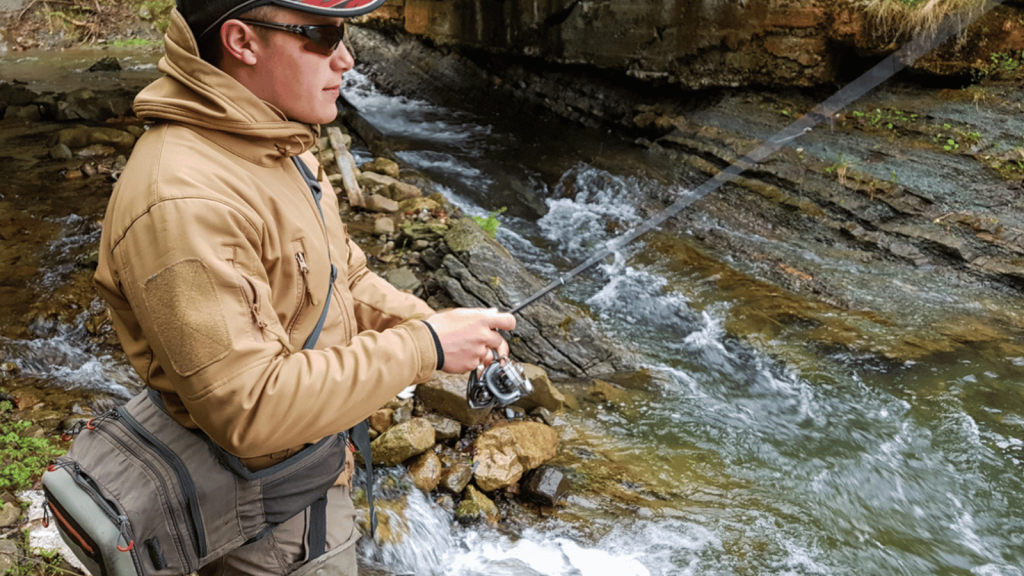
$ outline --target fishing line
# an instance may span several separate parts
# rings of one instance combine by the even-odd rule
[[[953,36],[964,30],[976,20],[1003,1],[996,0],[973,12],[950,15],[933,29],[919,35],[810,111],[691,192],[677,186],[679,198],[671,205],[642,225],[623,235],[608,242],[605,248],[512,308],[509,313],[516,313],[558,288],[566,284],[582,272],[611,255],[695,202],[735,179],[743,172],[757,165],[784,145],[806,134],[823,121],[833,122],[837,114],[855,101]]]

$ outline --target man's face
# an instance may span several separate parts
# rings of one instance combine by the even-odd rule
[[[343,73],[353,69],[354,61],[343,42],[331,54],[321,49],[316,51],[307,38],[290,32],[259,27],[254,27],[258,32],[262,48],[252,71],[252,83],[249,87],[256,95],[278,108],[291,120],[311,124],[324,124],[333,121],[337,114],[336,101],[339,96]],[[283,24],[326,24],[341,25],[343,19],[325,17],[284,9],[273,10],[274,18],[265,20]]]

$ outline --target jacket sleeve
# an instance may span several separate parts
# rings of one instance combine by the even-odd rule
[[[430,308],[410,302],[394,316],[378,325],[385,329],[360,333],[349,342],[313,350],[291,350],[276,311],[269,309],[271,288],[260,258],[261,237],[269,233],[237,210],[215,199],[179,198],[156,202],[112,245],[110,259],[117,272],[117,282],[153,352],[154,364],[144,378],[169,381],[198,426],[222,447],[241,457],[261,456],[317,440],[357,424],[408,385],[427,380],[436,368],[436,352],[428,328],[421,322],[401,321],[401,314],[425,313]]]
[[[380,331],[392,328],[410,320],[423,320],[435,314],[433,309],[419,298],[398,290],[388,282],[368,269],[365,253],[347,236],[349,260],[347,268],[349,272],[348,283],[355,302],[355,314],[360,331],[369,330]]]

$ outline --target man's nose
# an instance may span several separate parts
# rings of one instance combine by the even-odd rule
[[[335,50],[331,57],[331,61],[332,69],[344,73],[354,68],[354,59],[347,47],[345,42],[341,42]]]

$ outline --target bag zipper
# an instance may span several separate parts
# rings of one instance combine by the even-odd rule
[[[149,443],[172,469],[177,477],[179,485],[186,500],[187,509],[192,521],[188,523],[189,532],[200,560],[206,556],[208,552],[204,528],[202,522],[197,490],[189,472],[179,457],[165,444],[147,430],[122,406],[117,409],[116,413],[120,415],[120,419],[137,435]],[[190,568],[189,572],[195,570]]]
[[[90,476],[82,470],[79,464],[72,460],[66,460],[58,463],[55,467],[71,467],[71,478],[83,488],[83,489],[117,527],[119,533],[125,542],[124,548],[119,544],[115,545],[120,552],[131,553],[132,560],[139,574],[143,573],[138,556],[133,552],[135,543],[131,530],[130,522],[126,516],[118,512],[112,503],[102,495],[100,488]]]

